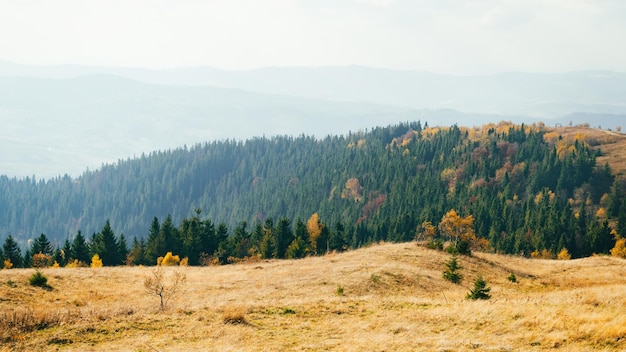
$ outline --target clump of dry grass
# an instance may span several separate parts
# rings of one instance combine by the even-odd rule
[[[245,318],[246,314],[246,308],[238,305],[230,305],[223,309],[222,320],[225,324],[248,324]]]

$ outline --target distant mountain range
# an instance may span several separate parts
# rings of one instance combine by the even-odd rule
[[[626,123],[626,74],[611,72],[577,72],[562,74],[509,73],[484,76],[454,76],[408,71],[398,71],[360,67],[290,68],[271,68],[243,71],[225,71],[206,67],[158,70],[93,67],[72,65],[52,66],[27,66],[0,61],[0,174],[21,177],[29,175],[45,178],[66,174],[77,176],[87,169],[150,152],[213,140],[242,139],[264,135],[314,135],[343,134],[372,127],[419,119],[432,125],[475,125],[502,120],[531,123],[542,120],[549,124],[588,123],[595,127],[613,128]]]

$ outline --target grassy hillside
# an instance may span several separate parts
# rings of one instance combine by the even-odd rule
[[[590,144],[592,148],[601,150],[601,154],[596,160],[597,165],[601,166],[608,163],[615,174],[622,175],[626,175],[626,141],[626,134],[599,129],[577,126],[575,127],[558,127],[551,130],[571,141],[575,140],[579,136],[581,140]]]
[[[110,350],[153,351],[182,350],[257,351],[297,350],[376,351],[388,350],[422,351],[536,351],[548,349],[565,351],[622,350],[626,347],[626,316],[622,315],[626,300],[626,278],[623,274],[625,261],[605,256],[566,261],[533,260],[478,252],[472,257],[460,257],[464,279],[459,286],[442,279],[443,264],[450,257],[446,254],[405,243],[376,245],[350,252],[296,260],[273,260],[226,266],[167,268],[166,275],[177,269],[186,274],[187,281],[179,295],[173,297],[165,311],[159,312],[159,298],[145,294],[144,281],[155,268],[133,267],[43,269],[52,290],[30,286],[27,281],[34,269],[0,270],[0,351],[25,350],[41,351],[60,350],[92,351]],[[492,289],[492,299],[487,301],[467,301],[465,296],[478,274],[482,274]],[[506,279],[512,272],[517,278],[517,284]]]

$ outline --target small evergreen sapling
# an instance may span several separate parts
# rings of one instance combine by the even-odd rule
[[[513,283],[517,283],[517,278],[515,274],[513,273],[512,273],[507,277],[507,281],[508,280]]]
[[[457,254],[453,254],[450,259],[450,260],[445,263],[446,269],[443,273],[443,278],[453,283],[457,284],[461,282],[463,275],[458,271],[463,268],[458,264]]]
[[[474,282],[474,288],[470,290],[470,291],[465,298],[475,300],[479,299],[486,300],[491,298],[490,292],[491,288],[487,287],[487,282],[483,278],[481,274]]]
[[[48,278],[41,272],[38,269],[34,274],[29,277],[29,282],[31,286],[35,286],[43,288],[47,290],[52,290],[52,287],[49,285],[47,283]]]

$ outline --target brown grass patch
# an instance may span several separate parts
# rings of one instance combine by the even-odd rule
[[[0,344],[6,351],[91,350],[203,350],[207,349],[233,351],[320,350],[354,351],[369,350],[418,351],[537,351],[547,349],[569,351],[626,350],[626,319],[622,311],[626,305],[626,278],[623,274],[624,260],[601,256],[569,261],[535,260],[476,252],[473,257],[459,257],[465,279],[460,285],[451,284],[441,277],[448,254],[408,244],[382,244],[350,252],[298,260],[270,261],[224,266],[175,268],[184,271],[187,278],[184,293],[171,299],[169,310],[162,312],[155,309],[155,298],[145,293],[144,282],[153,268],[126,267],[108,268],[43,269],[53,290],[45,291],[27,284],[32,269],[0,270]],[[478,274],[482,274],[492,289],[492,300],[477,302],[465,300],[465,296]],[[512,283],[506,277],[515,273],[518,283]],[[344,295],[337,295],[338,286],[344,287]]]

